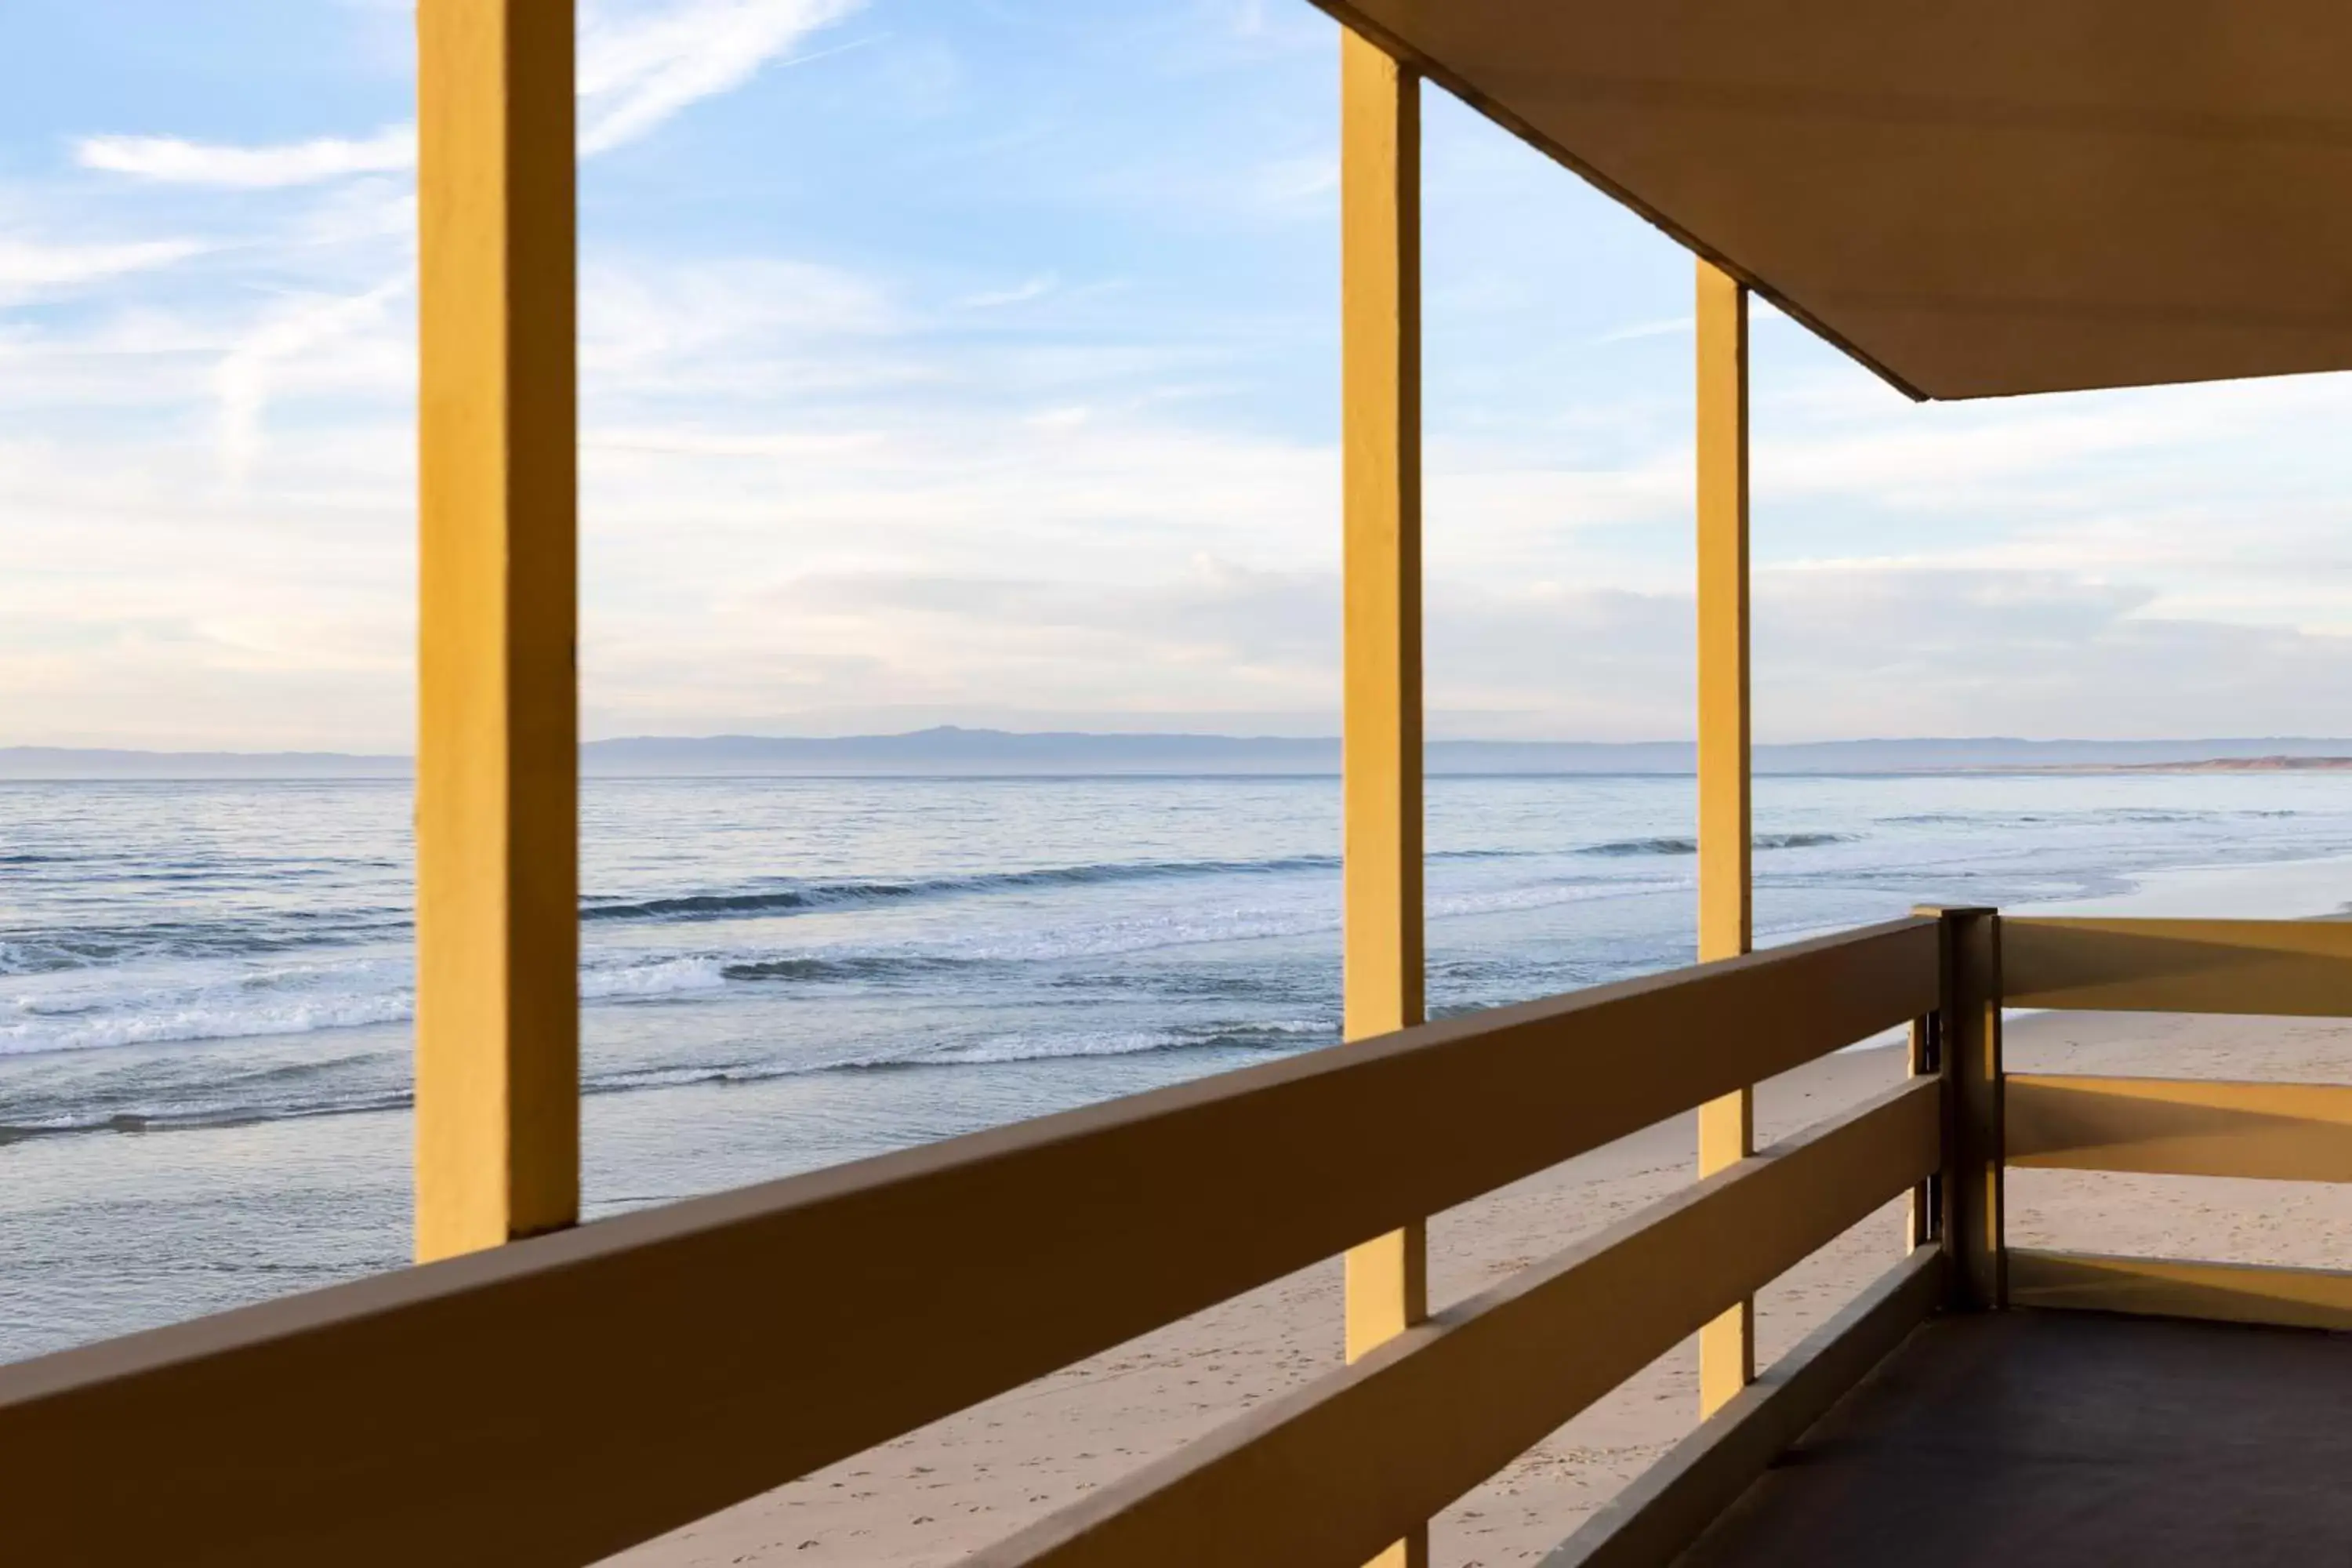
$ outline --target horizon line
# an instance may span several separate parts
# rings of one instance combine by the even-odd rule
[[[1339,733],[1292,734],[1199,731],[1011,730],[990,726],[941,724],[904,731],[876,731],[811,734],[727,731],[688,734],[630,733],[582,740],[579,748],[769,743],[820,745],[952,737],[1015,741],[1199,742],[1249,745],[1340,745]],[[1943,746],[1962,745],[2120,747],[2352,744],[2352,737],[2310,733],[2258,735],[2051,736],[1983,733],[1911,735],[1879,734],[1791,741],[1756,741],[1752,751],[1870,746]],[[0,757],[36,755],[180,759],[209,758],[415,763],[412,751],[352,751],[313,745],[252,748],[225,745],[159,746],[0,742]],[[1428,738],[1424,748],[1465,747],[1628,750],[1694,747],[1696,741],[1690,736],[1626,740],[1544,737],[1448,736]]]

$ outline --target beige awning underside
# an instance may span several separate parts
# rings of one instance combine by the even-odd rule
[[[1961,398],[2352,368],[2352,0],[1320,0],[1328,10],[1420,66],[1428,76],[1627,203],[1916,396]]]

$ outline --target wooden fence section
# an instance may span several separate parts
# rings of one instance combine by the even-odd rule
[[[2015,1007],[2352,1017],[2352,921],[2038,919],[2002,919],[2004,1001]]]
[[[2207,1177],[2352,1182],[2352,1086],[2017,1073],[2004,1079],[2008,1165]],[[2005,1002],[2014,1006],[2352,1017],[2352,925],[2338,921],[2003,919]],[[2352,1272],[2009,1248],[2009,1300],[2011,1304],[2337,1330],[2352,1329]]]
[[[1353,1568],[1402,1531],[1439,1510],[1701,1326],[1937,1168],[1940,1153],[1941,1085],[1912,1079],[1842,1117],[1711,1176],[1410,1331],[1356,1363],[969,1560],[971,1568]]]
[[[23,1562],[87,1561],[98,1529],[109,1560],[203,1564],[583,1564],[1286,1273],[1938,1006],[1937,922],[1914,920],[1441,1024],[856,1164],[670,1206],[0,1369],[0,1450],[10,1455],[8,1547]],[[1601,1376],[1619,1320],[1643,1318],[1592,1282],[1649,1276],[1683,1312],[1718,1310],[1790,1248],[1919,1178],[1927,1091],[1914,1088],[1834,1137],[1728,1173],[1625,1251],[1568,1262],[1359,1363],[1374,1404],[1424,1386],[1430,1366],[1493,1367],[1486,1347],[1595,1342],[1585,1376]],[[1523,1408],[1498,1386],[1492,1412],[1464,1394],[1453,1420],[1515,1433]],[[1572,1405],[1578,1384],[1546,1376],[1542,1401]],[[1434,1335],[1427,1367],[1399,1367]]]
[[[2004,1243],[2000,1174],[2007,1164],[2302,1179],[2352,1180],[2352,1088],[2005,1074],[2000,1016],[2011,1004],[2313,1015],[2352,1010],[2352,940],[2305,922],[2006,921],[1989,909],[1940,911],[1937,1079],[1916,1079],[1841,1121],[1739,1164],[1411,1331],[1384,1350],[971,1559],[971,1568],[1169,1568],[1202,1562],[1349,1567],[1461,1495],[1634,1371],[1885,1199],[1934,1173],[1942,1189],[1940,1248],[1919,1251],[1715,1416],[1554,1554],[1554,1565],[1664,1563],[1935,1305],[2068,1307],[2336,1328],[2352,1327],[2352,1274],[2010,1250]]]
[[[2000,1074],[1998,1018],[2002,1003],[2315,1013],[2352,1004],[2341,929],[2299,922],[2021,921],[1958,910],[1462,1018],[853,1165],[638,1214],[0,1370],[0,1448],[10,1455],[8,1545],[27,1562],[158,1561],[195,1564],[584,1564],[1353,1246],[1903,1022],[1932,1017],[1941,1069],[1732,1167],[1388,1342],[1339,1372],[993,1549],[982,1564],[1322,1563],[1356,1568],[1651,1360],[1881,1204],[1933,1175],[1946,1196],[1937,1251],[1922,1251],[1719,1414],[1572,1542],[1561,1563],[1653,1562],[1703,1521],[1932,1307],[2022,1304],[2352,1329],[2352,1273],[2011,1250],[1948,1195],[1990,1165],[2352,1181],[2352,1087]]]

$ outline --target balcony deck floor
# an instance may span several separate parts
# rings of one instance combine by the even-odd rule
[[[2228,1563],[2243,1567],[2352,1563],[2352,1337],[2302,1331],[2022,1310],[1937,1320],[1920,1330],[1743,1496],[1680,1560],[1683,1568],[1901,1564],[1903,1568],[2024,1568]]]

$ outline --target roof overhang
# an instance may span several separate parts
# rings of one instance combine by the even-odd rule
[[[1497,121],[1591,180],[1916,397],[1960,398],[2352,369],[2352,4],[2345,0],[1317,0]]]

